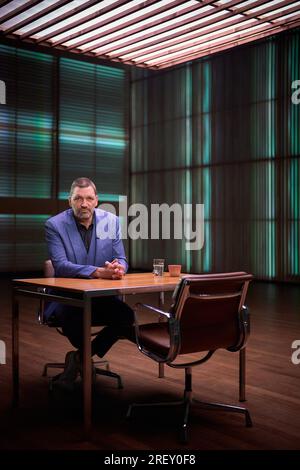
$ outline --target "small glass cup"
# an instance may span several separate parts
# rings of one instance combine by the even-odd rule
[[[153,259],[153,274],[156,276],[163,276],[164,272],[164,264],[165,260],[163,259]]]

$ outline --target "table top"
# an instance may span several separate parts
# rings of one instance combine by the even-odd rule
[[[22,279],[14,279],[13,282],[16,287],[45,287],[83,293],[97,293],[113,295],[153,292],[168,291],[173,291],[183,275],[182,273],[179,277],[172,277],[166,272],[162,277],[154,276],[153,273],[136,273],[134,274],[126,274],[123,279],[119,280],[103,279],[64,278],[44,278]]]

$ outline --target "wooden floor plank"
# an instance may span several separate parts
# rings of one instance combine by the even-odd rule
[[[63,360],[66,352],[71,349],[68,341],[54,330],[38,324],[35,317],[36,302],[28,299],[24,302],[21,313],[20,342],[21,370],[21,407],[13,413],[10,408],[11,380],[11,339],[10,284],[6,279],[0,279],[0,288],[2,303],[0,322],[0,339],[6,342],[8,354],[7,365],[0,365],[0,421],[0,449],[82,449],[123,450],[196,449],[200,450],[233,449],[249,450],[270,449],[300,449],[300,367],[291,363],[291,344],[296,339],[300,339],[300,286],[263,283],[254,283],[251,287],[247,303],[251,309],[252,328],[247,353],[247,405],[253,418],[254,428],[245,428],[242,416],[225,413],[192,409],[190,423],[190,443],[184,447],[179,443],[177,430],[181,415],[180,410],[152,410],[148,412],[138,409],[130,422],[126,422],[125,415],[129,404],[133,402],[176,400],[181,396],[183,388],[183,372],[167,368],[165,379],[157,378],[157,366],[151,360],[140,354],[136,347],[124,339],[112,348],[107,357],[113,370],[121,374],[124,382],[124,390],[118,390],[113,380],[99,376],[94,398],[93,421],[93,437],[90,443],[81,442],[81,403],[80,388],[72,397],[60,396],[49,402],[47,380],[40,375],[45,362]],[[193,370],[193,390],[196,398],[227,403],[238,404],[238,354],[219,350],[211,360]],[[128,298],[129,303],[142,300],[154,303],[156,296],[147,295]],[[167,302],[171,301],[168,293]]]

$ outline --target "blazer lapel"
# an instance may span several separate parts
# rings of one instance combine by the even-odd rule
[[[97,237],[97,224],[103,222],[103,220],[107,218],[106,214],[102,211],[96,208],[95,213],[95,234],[94,241],[95,245],[94,250],[94,264],[101,267],[104,266],[105,261],[111,261],[112,252],[111,254],[112,244],[111,240],[107,239],[102,240]]]
[[[87,256],[87,264],[90,265],[97,265],[96,262],[96,218],[94,215],[93,222],[93,228],[91,241],[89,249]]]
[[[86,250],[82,241],[81,237],[77,228],[75,220],[72,214],[70,214],[69,221],[67,225],[67,231],[72,249],[73,249],[75,259],[77,264],[86,264]]]

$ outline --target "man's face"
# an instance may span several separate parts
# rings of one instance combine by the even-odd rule
[[[72,195],[69,199],[69,204],[72,209],[75,216],[81,223],[88,222],[92,222],[93,213],[98,203],[98,198],[95,194],[94,190],[90,185],[89,187],[83,188],[75,187]]]

